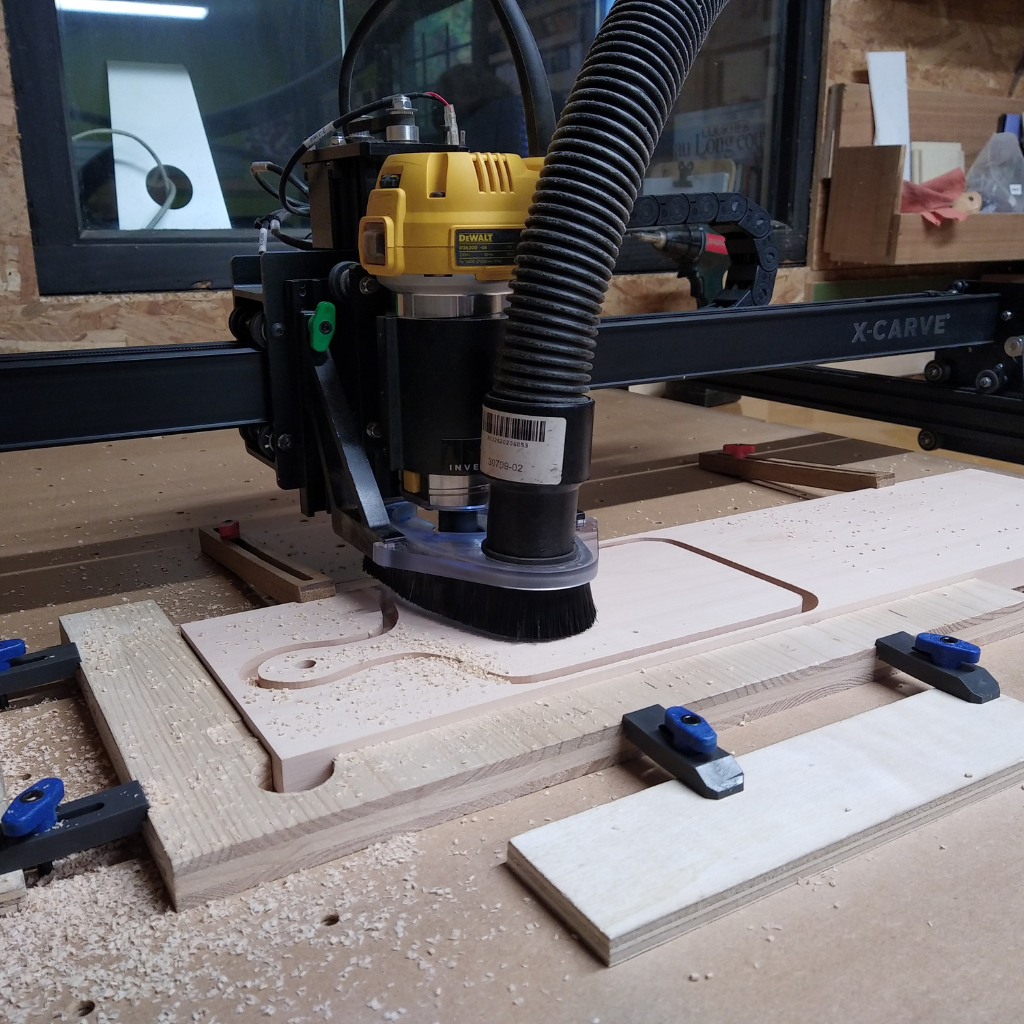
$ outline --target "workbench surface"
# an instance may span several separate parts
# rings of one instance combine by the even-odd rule
[[[170,910],[153,863],[140,841],[124,842],[59,862],[52,876],[31,889],[21,911],[0,920],[0,1018],[184,1022],[229,1020],[467,1022],[701,1022],[1011,1021],[1024,1005],[1024,888],[1020,885],[1024,791],[1009,789],[609,970],[603,967],[502,867],[507,839],[529,828],[640,789],[660,776],[635,762],[550,788],[182,914]],[[246,455],[235,431],[0,455],[0,636],[25,636],[31,649],[59,642],[58,616],[86,608],[154,598],[175,623],[259,606],[261,598],[200,554],[194,528],[230,517],[296,559],[355,583],[359,558],[330,532],[326,516],[303,522],[294,494],[277,491],[271,471]],[[581,499],[608,537],[801,500],[780,490],[714,476],[696,468],[696,453],[732,442],[803,444],[799,459],[896,471],[898,480],[958,468],[948,460],[862,441],[837,442],[801,429],[618,391],[599,394],[593,473]],[[71,799],[117,782],[82,703],[70,696],[0,714],[0,760],[9,792],[46,773],[63,777]],[[869,684],[720,733],[721,746],[740,754],[897,698],[882,684]],[[1012,696],[1024,697],[1023,644],[1016,638],[985,647],[985,664]]]

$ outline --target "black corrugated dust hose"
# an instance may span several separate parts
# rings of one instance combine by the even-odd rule
[[[483,470],[492,479],[485,550],[491,557],[510,562],[553,566],[572,557],[579,486],[588,476],[594,404],[587,394],[599,315],[630,214],[648,165],[683,82],[714,21],[728,0],[616,0],[588,53],[553,135],[518,249],[509,315],[490,393],[485,400]],[[544,440],[534,459],[488,458],[495,423],[504,433]]]

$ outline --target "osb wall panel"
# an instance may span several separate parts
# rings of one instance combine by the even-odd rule
[[[907,54],[909,88],[916,89],[946,90],[993,95],[1006,95],[1024,46],[1024,3],[1020,0],[831,0],[827,75],[830,82],[867,82],[865,52],[876,50],[904,50]]]

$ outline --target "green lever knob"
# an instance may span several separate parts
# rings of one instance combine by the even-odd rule
[[[311,347],[318,352],[323,352],[327,350],[334,336],[336,324],[336,309],[333,303],[326,301],[321,301],[309,321],[308,326]]]

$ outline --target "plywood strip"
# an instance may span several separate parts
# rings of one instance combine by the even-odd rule
[[[422,828],[636,755],[621,739],[619,724],[623,711],[655,703],[693,703],[721,726],[737,701],[745,717],[756,717],[761,706],[803,701],[875,678],[874,639],[901,629],[954,631],[981,644],[1024,630],[1024,595],[986,583],[969,582],[643,670],[356,750],[338,756],[332,777],[313,791],[282,794],[267,791],[268,758],[241,718],[157,606],[147,602],[62,616],[62,630],[82,651],[82,689],[120,780],[139,779],[152,803],[145,834],[176,906],[181,909],[341,856],[405,830]]]
[[[983,705],[970,705],[944,693],[930,690],[743,756],[745,791],[720,801],[707,801],[674,780],[517,836],[508,845],[508,866],[569,924],[606,964],[613,965],[768,894],[800,877],[883,842],[1024,777],[1024,704],[1005,696]]]

